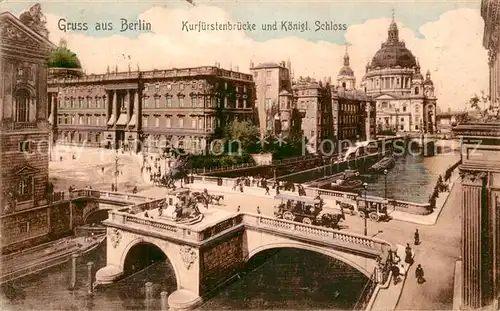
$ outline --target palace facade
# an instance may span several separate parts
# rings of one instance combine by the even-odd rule
[[[436,129],[436,104],[437,100],[434,94],[434,87],[430,72],[426,73],[425,80],[422,75],[420,65],[410,50],[406,48],[405,43],[399,40],[399,30],[393,18],[388,30],[388,37],[366,67],[366,73],[362,80],[362,86],[365,90],[367,95],[371,96],[376,101],[377,109],[377,132],[387,131],[402,132],[434,133]]]
[[[109,72],[97,75],[88,75],[72,78],[54,76],[49,82],[49,103],[53,122],[54,139],[59,143],[84,144],[88,146],[112,148],[123,148],[136,151],[161,152],[163,147],[170,146],[183,149],[188,152],[195,153],[206,151],[214,135],[221,134],[225,125],[234,120],[253,120],[255,107],[254,84],[251,75],[223,69],[216,66],[203,66],[203,67],[147,71]]]
[[[36,4],[18,18],[9,12],[0,13],[0,38],[1,56],[0,67],[1,71],[0,98],[2,105],[0,112],[1,127],[0,136],[0,163],[1,173],[0,186],[2,193],[0,197],[0,220],[2,253],[7,253],[49,241],[71,231],[69,217],[70,213],[69,204],[51,204],[52,193],[48,186],[49,176],[48,172],[49,164],[48,153],[49,139],[47,107],[47,64],[49,53],[57,47],[48,40],[48,32],[45,26],[45,18],[42,13],[40,5]]]

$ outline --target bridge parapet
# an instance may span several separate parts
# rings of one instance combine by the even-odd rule
[[[219,220],[218,222],[205,224],[201,223],[193,226],[164,221],[157,219],[145,218],[141,215],[136,215],[121,211],[109,211],[109,218],[103,223],[108,226],[154,233],[160,235],[164,238],[180,239],[191,244],[200,246],[219,236],[242,227],[257,230],[264,230],[275,234],[288,236],[293,239],[302,239],[338,248],[346,249],[356,252],[360,252],[369,257],[383,257],[393,245],[385,241],[352,233],[326,228],[255,214],[234,214]]]
[[[71,192],[69,196],[70,199],[83,198],[85,197],[100,198],[111,200],[133,202],[147,202],[153,200],[153,198],[133,194],[118,192],[105,191],[101,190],[85,189],[76,189]]]

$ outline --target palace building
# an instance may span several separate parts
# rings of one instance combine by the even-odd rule
[[[221,134],[224,126],[233,120],[253,120],[254,112],[254,84],[251,75],[219,68],[218,66],[201,66],[203,67],[160,70],[118,72],[118,70],[96,75],[87,75],[72,78],[55,76],[49,80],[49,103],[56,118],[52,118],[55,140],[63,144],[84,144],[88,146],[112,148],[124,148],[128,150],[152,152],[161,152],[162,148],[168,146],[184,149],[188,152],[197,153],[205,151],[214,135]]]
[[[69,223],[70,211],[68,202],[61,204],[51,204],[53,196],[49,186],[49,161],[48,157],[49,135],[47,117],[47,65],[49,54],[57,47],[48,40],[48,32],[45,26],[45,19],[39,4],[34,4],[18,18],[9,12],[0,13],[1,80],[0,91],[0,101],[2,105],[0,111],[1,128],[0,135],[0,166],[2,175],[0,181],[1,192],[0,205],[1,253],[8,253],[48,241],[71,232]]]
[[[434,87],[430,72],[426,73],[425,80],[421,73],[421,69],[416,58],[399,38],[399,30],[393,18],[388,30],[388,37],[366,67],[366,73],[362,80],[362,86],[365,90],[367,95],[371,96],[376,101],[377,109],[377,132],[387,131],[402,132],[415,132],[434,133],[436,129],[436,98],[434,94]]]

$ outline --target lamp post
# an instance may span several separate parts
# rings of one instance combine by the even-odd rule
[[[388,170],[386,169],[383,171],[384,175],[384,198],[387,199],[387,180]]]
[[[117,182],[119,173],[118,168],[118,164],[119,160],[118,155],[118,149],[115,149],[116,154],[115,155],[115,191],[118,191],[118,184]]]
[[[399,129],[399,123],[398,119],[399,109],[395,109],[396,117],[395,123],[396,127],[396,135],[397,137],[397,133]]]
[[[368,185],[365,181],[365,183],[363,183],[364,193],[365,209],[364,226],[364,235],[366,236],[368,235],[367,230],[367,220],[368,214],[367,197],[367,189]]]

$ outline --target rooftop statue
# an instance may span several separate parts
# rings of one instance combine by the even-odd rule
[[[46,18],[41,10],[41,5],[38,3],[29,8],[29,9],[21,14],[19,18],[21,22],[45,38],[48,38],[49,32],[46,27]]]

